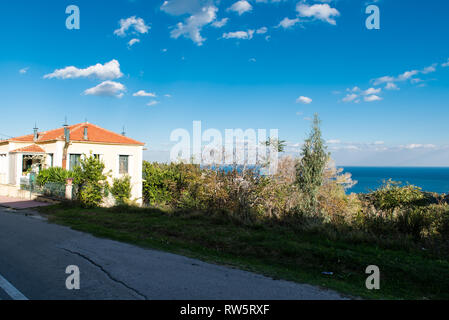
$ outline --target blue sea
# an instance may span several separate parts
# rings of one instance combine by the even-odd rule
[[[449,167],[342,167],[344,171],[352,174],[352,179],[359,182],[353,187],[347,191],[351,193],[366,193],[377,188],[382,185],[384,180],[392,179],[399,182],[412,184],[420,187],[424,191],[440,193],[449,193]]]

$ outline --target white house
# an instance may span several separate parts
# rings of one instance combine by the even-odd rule
[[[104,162],[106,171],[112,171],[112,179],[127,175],[131,176],[132,190],[132,199],[142,203],[142,162],[144,143],[134,140],[123,135],[112,132],[95,125],[86,122],[39,133],[35,127],[33,134],[0,141],[0,184],[19,186],[21,178],[34,169],[53,167],[61,167],[69,170],[78,165],[82,156],[92,154]]]

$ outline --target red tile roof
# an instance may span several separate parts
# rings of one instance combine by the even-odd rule
[[[9,152],[14,153],[45,153],[45,150],[44,150],[39,146],[35,144],[32,144],[34,145],[30,145],[22,148],[20,148]]]
[[[135,140],[89,123],[81,123],[74,125],[68,126],[70,133],[70,141],[77,141],[115,144],[138,145],[144,145],[144,143]],[[64,127],[56,129],[38,133],[38,139],[34,141],[34,134],[8,139],[12,142],[46,142],[58,140],[64,141]],[[84,139],[84,130],[87,126],[87,140]]]

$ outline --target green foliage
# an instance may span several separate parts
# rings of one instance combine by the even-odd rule
[[[61,183],[65,184],[67,179],[76,177],[75,176],[75,172],[62,169],[61,167],[50,167],[52,168],[44,169],[40,170],[40,171],[36,179],[36,183],[40,186],[43,186],[48,183]]]
[[[74,169],[75,175],[74,183],[80,186],[79,195],[78,194],[79,200],[84,207],[90,208],[99,206],[108,189],[107,176],[104,172],[105,166],[102,161],[91,155],[90,156],[82,158],[80,162],[80,166]]]
[[[323,183],[323,175],[327,162],[329,159],[329,154],[327,153],[325,144],[322,138],[320,126],[320,121],[317,114],[315,114],[311,132],[309,136],[305,141],[301,153],[301,159],[297,165],[296,174],[296,181],[304,196],[306,208],[310,208],[311,211],[316,211],[317,197],[318,192]]]
[[[272,147],[280,153],[284,152],[287,144],[285,140],[281,140],[273,138],[270,138],[270,139],[264,142],[263,145],[265,145],[267,147]]]
[[[111,193],[114,197],[116,201],[116,205],[122,205],[129,204],[131,196],[131,179],[129,176],[125,176],[121,178],[115,178],[113,181],[113,185],[111,189]]]
[[[417,204],[425,198],[420,188],[412,185],[401,186],[401,183],[395,181],[391,180],[386,181],[382,187],[372,193],[373,201],[376,208],[383,210],[392,210],[396,208],[401,207],[409,206],[413,204]]]

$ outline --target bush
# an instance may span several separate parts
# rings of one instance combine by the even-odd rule
[[[103,162],[91,155],[88,157],[81,158],[80,165],[74,169],[75,175],[74,183],[80,186],[79,195],[79,200],[84,207],[95,207],[99,206],[108,190],[107,176],[104,172],[105,166]]]
[[[67,179],[76,177],[75,176],[75,172],[66,170],[60,167],[50,167],[52,168],[44,169],[40,170],[40,171],[36,179],[36,183],[40,186],[44,186],[46,184],[50,182],[55,183],[61,183],[65,184]]]
[[[401,182],[396,182],[390,179],[391,180],[386,181],[382,187],[375,191],[371,194],[373,201],[374,206],[378,209],[385,210],[392,210],[399,207],[409,206],[413,204],[418,204],[424,199],[424,195],[419,187],[411,185],[401,186]]]
[[[114,197],[116,201],[116,205],[124,205],[129,204],[131,196],[131,179],[128,175],[124,177],[119,179],[115,178],[113,181],[113,185],[111,189],[111,193]]]

